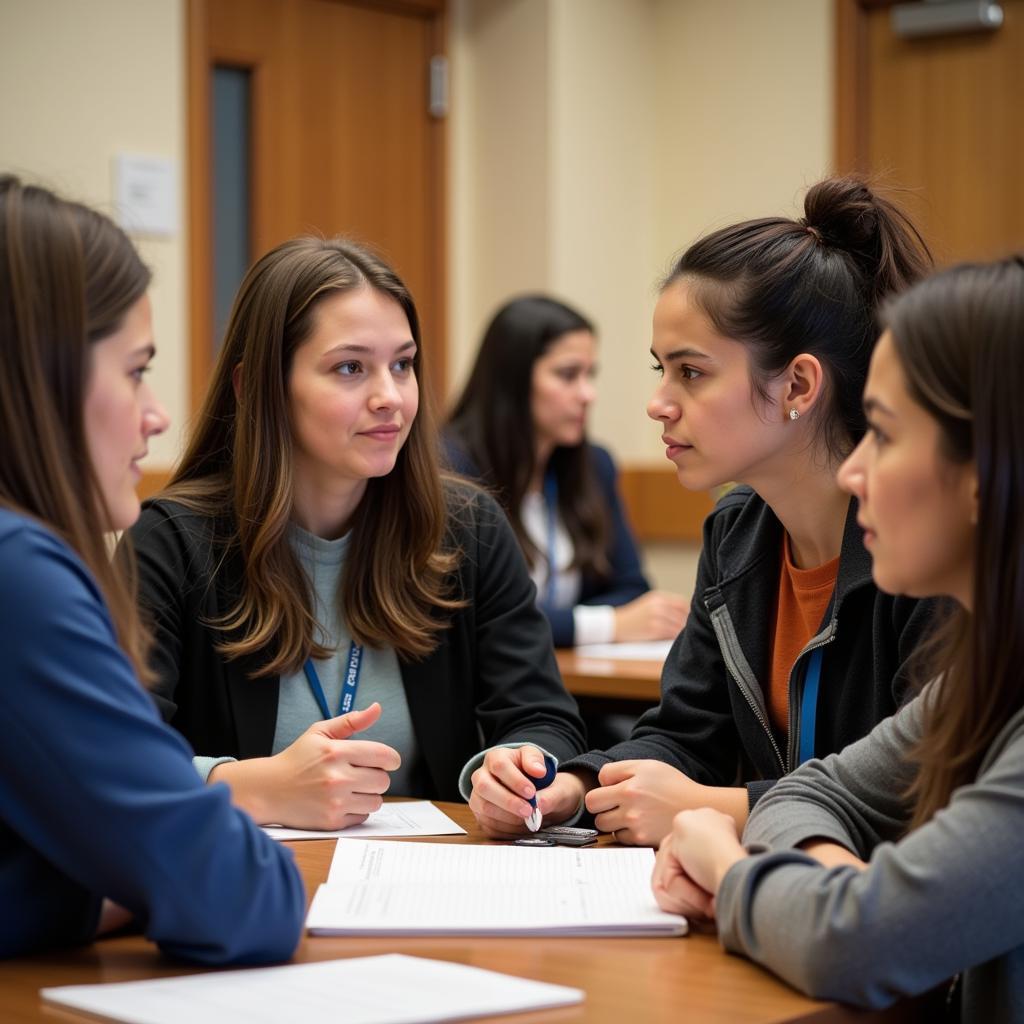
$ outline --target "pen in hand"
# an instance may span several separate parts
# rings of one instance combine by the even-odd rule
[[[545,773],[540,779],[531,779],[537,791],[547,787],[553,782],[556,776],[557,769],[554,759],[549,755],[543,754]],[[533,808],[531,815],[524,819],[526,826],[532,832],[536,832],[542,825],[542,814],[537,804],[536,793],[527,800]]]

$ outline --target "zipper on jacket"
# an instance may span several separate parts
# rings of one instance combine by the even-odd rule
[[[742,663],[735,655],[735,651],[741,651],[727,607],[723,602],[711,615],[712,622],[726,665],[767,737],[776,756],[782,774],[786,774],[785,761],[762,709],[754,698],[750,683],[757,684],[743,657]]]

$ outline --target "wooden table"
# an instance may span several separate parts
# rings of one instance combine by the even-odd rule
[[[723,953],[712,935],[694,934],[684,938],[550,938],[305,938],[294,959],[300,962],[396,952],[464,963],[533,979],[582,988],[587,996],[581,1007],[487,1019],[532,1024],[539,1022],[607,1022],[611,1024],[644,1024],[663,1021],[675,1024],[765,1024],[783,1022],[810,1024],[928,1020],[925,1007],[906,1002],[884,1013],[864,1013],[806,999],[751,962]],[[7,1023],[86,1019],[41,1006],[37,991],[44,986],[106,982],[193,973],[195,969],[162,958],[152,945],[136,934],[103,939],[86,948],[0,962],[0,1021]],[[292,843],[310,895],[326,877],[335,841],[310,841]],[[443,810],[470,831],[468,837],[440,837],[432,841],[478,842],[482,841],[466,805],[442,804]],[[339,1024],[344,1021],[344,993],[339,993]]]
[[[572,648],[556,649],[556,659],[566,688],[577,697],[602,698],[650,705],[658,702],[660,698],[660,683],[662,663],[658,661],[642,661],[607,658],[582,657]]]

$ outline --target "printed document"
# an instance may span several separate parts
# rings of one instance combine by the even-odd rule
[[[327,881],[316,893],[307,918],[307,929],[317,935],[388,934],[392,935],[443,934],[677,935],[686,933],[685,919],[659,910],[650,888],[655,853],[650,849],[484,846],[339,840]]]
[[[264,831],[273,838],[279,840],[302,840],[306,839],[407,837],[466,834],[465,830],[429,801],[410,801],[406,802],[387,803],[378,811],[371,814],[364,823],[341,830],[323,831],[286,828],[274,825],[264,826]]]

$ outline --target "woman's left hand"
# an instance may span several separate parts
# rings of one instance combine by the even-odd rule
[[[553,824],[566,820],[581,805],[584,791],[581,779],[567,773],[558,773],[550,786],[538,791],[533,783],[545,775],[544,755],[536,748],[529,745],[517,748],[496,748],[488,751],[481,766],[472,775],[473,788],[469,804],[483,832],[490,838],[510,838],[529,832],[524,821],[534,810],[527,800],[535,795],[543,819]]]
[[[95,935],[100,936],[124,927],[133,921],[134,915],[128,909],[106,898],[102,900],[100,917],[96,929]]]
[[[661,843],[652,879],[652,888],[659,906],[667,912],[678,913],[700,921],[714,918],[714,899],[724,876],[730,867],[747,855],[739,840],[735,823],[732,817],[709,808],[682,811],[674,818],[672,830]]]

